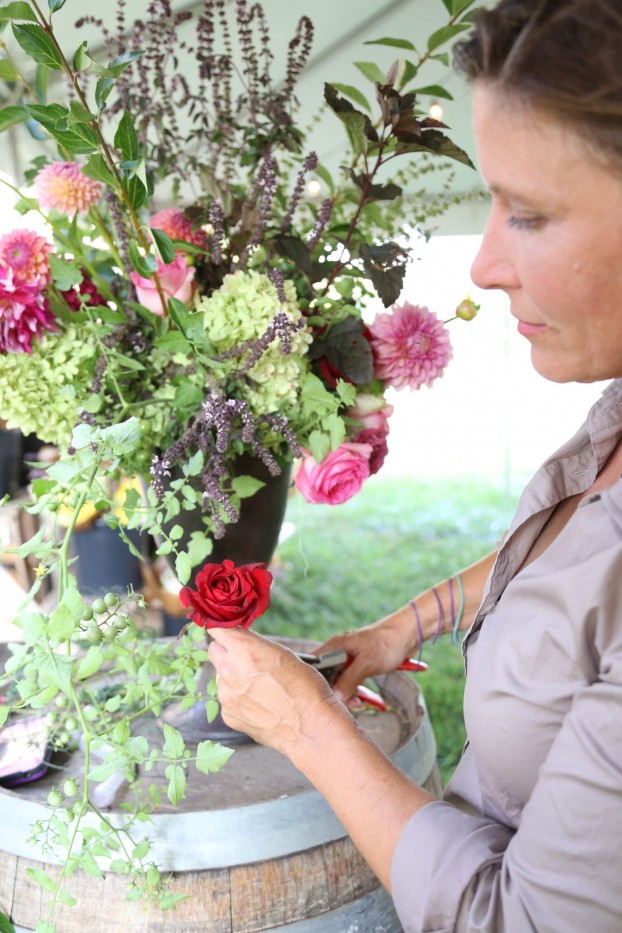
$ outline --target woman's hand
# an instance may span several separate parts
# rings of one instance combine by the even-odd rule
[[[418,649],[418,640],[412,629],[411,618],[407,616],[405,625],[401,617],[401,610],[390,617],[360,629],[331,637],[326,643],[313,651],[318,654],[339,648],[345,650],[352,659],[349,665],[333,684],[333,690],[338,698],[347,701],[353,696],[357,686],[364,683],[367,677],[393,671],[412,653]]]
[[[249,735],[259,743],[276,749],[289,756],[295,753],[296,746],[314,733],[316,723],[329,706],[341,706],[323,677],[310,666],[298,659],[292,651],[253,632],[240,629],[215,629],[209,630],[213,640],[208,649],[209,657],[216,670],[217,690],[223,718],[228,725]]]

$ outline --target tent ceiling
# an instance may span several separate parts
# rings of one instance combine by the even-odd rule
[[[262,0],[268,21],[274,58],[273,79],[281,80],[289,40],[301,15],[308,15],[314,24],[313,48],[309,62],[297,86],[297,95],[301,105],[301,125],[306,127],[322,103],[324,82],[337,82],[358,87],[374,105],[372,85],[354,65],[354,61],[375,62],[385,72],[401,51],[380,46],[366,46],[364,42],[388,36],[407,39],[420,49],[424,49],[427,38],[433,31],[446,23],[447,16],[442,0],[295,0]],[[461,79],[438,63],[430,61],[421,72],[421,85],[441,84],[453,95],[453,101],[441,101],[451,137],[475,159],[470,122],[469,91]],[[97,30],[75,30],[74,23],[85,7],[77,0],[69,0],[54,18],[55,28],[64,49],[72,51],[87,37],[91,53],[97,58],[99,37]],[[322,161],[337,172],[345,141],[343,128],[337,118],[330,114],[313,130],[312,143]],[[481,201],[453,208],[447,218],[436,224],[441,232],[480,232],[485,206]],[[451,190],[456,194],[482,188],[476,171],[456,165]],[[14,139],[15,149],[12,157],[23,165],[33,154],[26,134],[17,132]],[[114,30],[116,2],[105,0],[98,8],[88,7]],[[144,15],[150,0],[126,0],[126,19],[130,22]],[[201,11],[205,0],[171,0],[174,10]],[[440,173],[431,173],[423,183],[432,198],[441,188],[444,180]],[[4,136],[2,140],[5,166],[9,160]],[[421,98],[422,107],[431,104],[432,98]]]

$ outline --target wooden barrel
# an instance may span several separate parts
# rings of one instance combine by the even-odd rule
[[[280,930],[286,933],[398,933],[402,930],[389,897],[354,846],[329,806],[287,759],[272,750],[253,744],[238,748],[222,771],[205,776],[189,768],[187,794],[180,807],[172,808],[166,799],[148,824],[139,824],[133,838],[136,843],[142,833],[152,841],[151,856],[162,872],[171,874],[172,890],[190,896],[173,911],[161,912],[156,906],[125,900],[128,878],[109,872],[101,880],[77,871],[64,885],[77,902],[73,907],[60,906],[56,916],[58,933],[81,933],[85,930],[109,933],[200,933],[249,933]],[[60,870],[49,857],[38,853],[25,843],[33,822],[49,817],[46,796],[59,775],[52,773],[36,783],[0,793],[0,907],[20,931],[32,931],[45,914],[48,895],[27,875],[26,868],[43,868],[54,878]],[[394,673],[376,679],[392,707],[388,712],[364,711],[356,714],[364,729],[404,772],[433,793],[441,793],[433,731],[417,683],[406,673]],[[166,778],[155,769],[144,776],[144,788]],[[140,733],[155,739],[155,724],[142,723]],[[121,799],[107,815],[117,823]],[[75,773],[78,762],[72,762],[68,773]]]

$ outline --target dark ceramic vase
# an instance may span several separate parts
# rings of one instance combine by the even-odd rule
[[[204,562],[219,563],[228,558],[237,565],[253,563],[264,563],[268,566],[276,548],[285,512],[290,484],[291,464],[286,464],[278,476],[272,476],[262,462],[248,453],[237,457],[234,466],[235,476],[249,475],[266,483],[253,496],[241,500],[240,515],[238,522],[226,525],[224,538],[213,539],[213,549]],[[182,511],[169,523],[169,527],[180,525],[185,531],[179,543],[183,549],[193,533],[198,531],[207,533],[203,521],[203,513],[197,509],[193,511]],[[164,614],[165,635],[177,635],[188,620]],[[201,565],[193,569],[188,585],[193,586]],[[174,559],[170,563],[174,570]]]
[[[272,476],[262,462],[249,455],[242,455],[235,461],[235,475],[251,475],[266,484],[252,496],[241,501],[240,517],[237,523],[227,525],[224,537],[213,541],[213,550],[205,560],[210,563],[219,563],[228,558],[238,565],[252,563],[269,564],[277,545],[286,508],[290,481],[291,465],[287,464],[280,475]],[[208,739],[230,745],[240,745],[251,741],[247,736],[229,728],[219,715],[209,724],[204,702],[199,702],[185,711],[178,703],[164,711],[161,719],[177,728],[187,742],[194,743]],[[194,532],[203,530],[202,513],[196,512],[181,512],[170,524],[180,524],[184,530],[181,545]],[[165,635],[177,635],[187,622],[187,617],[175,618],[164,614]],[[204,694],[213,675],[212,666],[207,662],[200,674],[197,691]],[[200,566],[194,569],[189,585],[193,586]]]

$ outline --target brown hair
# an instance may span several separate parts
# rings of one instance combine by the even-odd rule
[[[619,163],[622,159],[622,0],[501,0],[492,10],[479,10],[474,17],[474,29],[467,39],[458,43],[454,51],[454,61],[457,69],[469,79],[493,81],[502,92],[517,96],[531,106],[546,110],[569,125],[603,155],[614,155]]]

